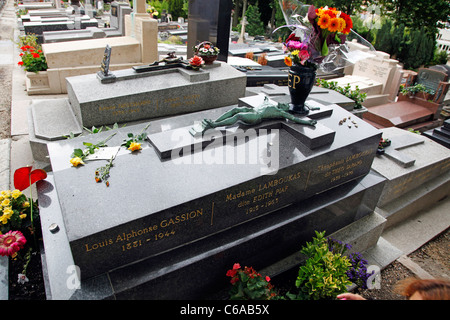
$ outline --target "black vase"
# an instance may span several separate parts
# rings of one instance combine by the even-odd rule
[[[288,85],[291,97],[290,111],[294,113],[301,114],[308,114],[309,110],[304,104],[315,83],[316,72],[314,69],[296,65],[289,68]]]

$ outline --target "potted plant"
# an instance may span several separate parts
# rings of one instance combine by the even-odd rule
[[[435,91],[427,88],[424,85],[420,84],[414,84],[416,85],[409,86],[401,85],[400,90],[401,94],[405,96],[412,97],[417,97],[421,99],[427,100],[432,100],[435,93]]]
[[[310,300],[329,299],[333,299],[340,293],[347,291],[347,286],[351,285],[347,273],[351,265],[349,259],[342,254],[349,246],[333,240],[325,238],[325,232],[316,232],[316,236],[312,242],[307,242],[300,252],[305,255],[307,259],[303,265],[299,269],[298,276],[295,284],[299,291],[297,294],[288,293],[287,296],[292,299]]]
[[[21,60],[17,64],[24,67],[25,71],[37,73],[41,71],[46,71],[48,67],[45,57],[40,47],[36,47],[28,45],[25,45],[20,48],[22,51],[20,54]]]
[[[329,56],[331,52],[338,53],[339,47],[345,43],[346,36],[350,31],[353,25],[351,17],[346,14],[333,8],[323,7],[316,9],[313,5],[309,6],[307,16],[303,19],[296,10],[301,10],[301,2],[292,0],[283,0],[283,8],[289,8],[292,12],[285,11],[285,16],[289,18],[285,27],[289,27],[295,29],[284,42],[284,49],[287,54],[285,58],[285,63],[289,68],[288,85],[291,96],[291,111],[300,114],[306,114],[310,111],[304,104],[305,101],[315,83],[316,71],[318,68],[322,68],[325,63],[329,65],[332,61]]]
[[[220,53],[220,49],[215,46],[210,42],[209,41],[205,41],[193,47],[194,54],[202,58],[206,65],[209,65],[213,63],[217,58],[219,53]]]

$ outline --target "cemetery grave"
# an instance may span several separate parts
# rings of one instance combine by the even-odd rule
[[[98,59],[95,72],[64,78],[68,98],[33,100],[29,110],[30,143],[35,161],[50,161],[51,169],[47,179],[37,184],[45,253],[43,258],[47,297],[53,299],[223,299],[229,284],[223,272],[236,262],[270,270],[272,276],[298,266],[299,259],[292,259],[304,242],[310,240],[316,230],[323,230],[354,246],[353,251],[363,251],[375,247],[383,229],[416,212],[419,202],[429,205],[448,194],[450,157],[442,147],[427,139],[396,128],[379,130],[352,112],[354,103],[349,99],[331,90],[315,87],[308,98],[307,105],[319,107],[300,119],[317,121],[314,125],[306,125],[283,119],[270,119],[253,126],[238,123],[207,131],[202,136],[193,136],[189,131],[205,119],[215,119],[236,108],[256,108],[267,101],[273,106],[290,101],[288,88],[272,84],[254,87],[248,86],[249,72],[242,72],[220,60],[198,71],[185,68],[186,60],[175,64],[145,62],[118,70],[110,68],[111,58],[118,47],[102,41],[95,49],[104,57],[100,68]],[[96,159],[75,167],[69,162],[75,149],[103,141],[110,147],[96,152]],[[125,127],[65,140],[69,133],[80,135],[83,127],[111,125],[127,123]],[[122,146],[125,140],[144,132],[146,137],[138,151],[130,151]],[[96,182],[97,171],[111,163],[108,185]],[[393,142],[383,155],[376,155],[380,138],[388,136]],[[206,23],[197,8],[195,29],[201,34]],[[207,31],[214,37],[218,21],[210,20]],[[92,53],[90,44],[85,52]]]
[[[29,95],[38,94],[54,94],[67,93],[66,83],[65,78],[72,76],[94,73],[98,71],[98,61],[101,61],[105,47],[108,45],[113,48],[110,70],[117,70],[129,68],[133,66],[151,63],[158,60],[157,37],[157,21],[151,18],[145,11],[145,1],[138,0],[135,8],[133,14],[125,15],[124,36],[120,36],[64,42],[46,43],[42,44],[42,49],[47,61],[48,69],[44,72],[39,72],[39,74],[27,73],[26,87]]]
[[[369,108],[369,112],[364,114],[364,119],[373,125],[378,128],[389,127],[393,126],[406,129],[411,128],[418,131],[421,128],[425,128],[429,125],[436,127],[440,120],[438,119],[442,108],[442,102],[448,90],[449,84],[447,81],[448,77],[445,73],[430,69],[420,69],[417,76],[412,75],[411,79],[407,79],[406,88],[418,84],[432,90],[433,94],[424,98],[421,93],[403,94],[399,94],[398,101]]]

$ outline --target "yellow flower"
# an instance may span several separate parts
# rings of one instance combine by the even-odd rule
[[[5,207],[9,206],[10,204],[10,200],[8,199],[4,199],[1,203],[2,206]]]
[[[72,166],[76,167],[81,164],[84,164],[83,160],[79,157],[75,157],[71,159],[70,160],[70,164],[71,162]]]
[[[0,222],[4,224],[7,224],[8,222],[8,217],[6,215],[2,215],[0,218]]]
[[[1,190],[1,195],[6,198],[9,198],[11,194],[11,191],[9,190],[3,190],[2,192]]]
[[[22,214],[18,216],[22,219],[25,219],[27,215],[26,214]]]
[[[294,56],[298,56],[299,54],[299,50],[295,50],[290,53]]]
[[[17,190],[13,190],[12,192],[12,196],[15,200],[16,199],[22,195],[22,192],[21,191],[16,189]]]
[[[139,143],[133,142],[129,145],[131,146],[127,149],[129,150],[133,151],[131,152],[136,151],[141,149],[141,144]]]
[[[26,202],[24,202],[22,206],[24,207],[22,208],[26,208],[30,206],[30,204],[27,200]]]
[[[12,207],[9,207],[3,210],[3,214],[7,216],[9,218],[13,215],[14,211],[10,208]]]

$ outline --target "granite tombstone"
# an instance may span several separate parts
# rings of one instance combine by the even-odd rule
[[[69,162],[71,152],[85,141],[92,142],[102,138],[103,133],[48,144],[48,148],[54,175],[54,182],[74,261],[80,268],[83,280],[146,258],[153,257],[271,214],[285,207],[364,176],[368,174],[380,139],[380,131],[357,119],[359,126],[352,130],[340,127],[337,121],[349,113],[336,105],[322,106],[315,127],[273,119],[271,126],[259,128],[232,126],[234,133],[230,136],[218,132],[213,143],[206,146],[200,144],[194,149],[190,143],[184,153],[172,152],[170,159],[161,158],[154,146],[146,144],[138,154],[132,154],[127,150],[120,151],[115,158],[110,180],[111,184],[106,190],[94,182],[93,171],[99,164],[89,163],[82,167],[72,168]],[[189,128],[194,122],[203,118],[214,118],[231,108],[224,107],[149,123],[148,138],[153,145],[161,135],[168,141],[184,142],[185,137],[193,138],[189,133]],[[119,145],[130,131],[136,133],[143,125],[119,129],[108,145]],[[302,142],[318,135],[321,142],[313,149]],[[124,195],[125,190],[132,191]]]

